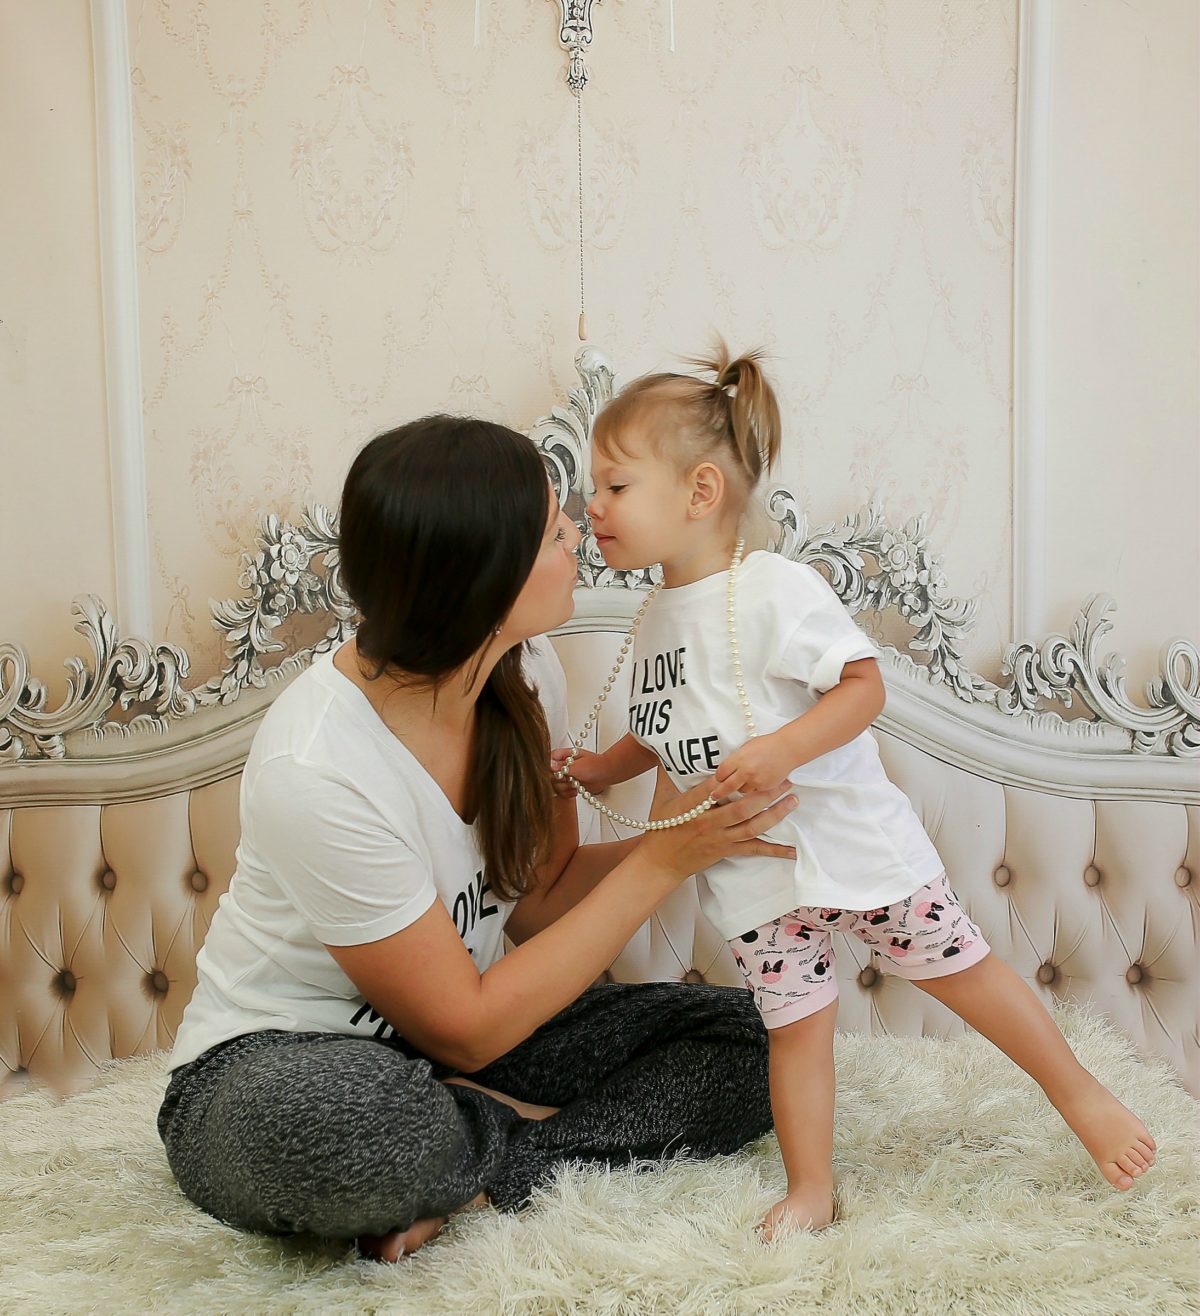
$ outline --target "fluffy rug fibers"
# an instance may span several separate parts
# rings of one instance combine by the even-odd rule
[[[827,1231],[762,1246],[752,1227],[782,1188],[782,1172],[773,1135],[735,1156],[703,1162],[681,1160],[643,1172],[565,1167],[528,1210],[514,1218],[486,1209],[464,1215],[416,1256],[392,1267],[356,1260],[344,1245],[243,1235],[206,1217],[182,1198],[169,1172],[153,1124],[166,1070],[162,1055],[114,1065],[92,1089],[63,1103],[31,1091],[0,1105],[0,1312],[267,1312],[452,1314],[817,1312],[824,1316],[957,1313],[1020,1316],[1182,1315],[1200,1309],[1197,1105],[1163,1066],[1139,1061],[1126,1041],[1095,1015],[1064,1009],[1059,1020],[1081,1059],[1143,1118],[1160,1143],[1158,1166],[1126,1194],[1112,1191],[1032,1083],[982,1040],[839,1037],[838,1172],[841,1221]]]

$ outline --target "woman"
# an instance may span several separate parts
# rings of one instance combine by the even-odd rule
[[[265,715],[243,773],[238,867],[198,958],[198,985],[181,1024],[158,1128],[182,1191],[215,1217],[251,1230],[357,1238],[366,1252],[391,1261],[433,1237],[451,1211],[480,1201],[515,1210],[563,1159],[622,1164],[633,1158],[728,1153],[770,1128],[765,1034],[746,992],[669,984],[591,985],[648,916],[688,875],[727,855],[792,853],[756,838],[795,804],[765,791],[639,841],[579,848],[574,803],[553,798],[549,749],[567,741],[562,675],[542,634],[570,617],[578,531],[555,504],[540,457],[525,437],[489,422],[433,416],[376,437],[354,460],[343,491],[339,548],[343,581],[363,616],[355,638],[297,678]],[[705,796],[702,786],[671,804],[681,812]]]

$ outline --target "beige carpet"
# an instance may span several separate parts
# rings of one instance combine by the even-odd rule
[[[242,1235],[202,1215],[181,1197],[168,1170],[152,1124],[166,1068],[162,1056],[116,1066],[95,1088],[61,1105],[36,1092],[0,1104],[0,1312],[287,1312],[504,1313],[771,1313],[1068,1316],[1195,1313],[1200,1307],[1197,1105],[1164,1068],[1139,1061],[1121,1037],[1091,1015],[1067,1010],[1060,1019],[1081,1058],[1145,1119],[1161,1146],[1157,1169],[1126,1195],[1110,1190],[1032,1084],[981,1040],[838,1038],[840,1085],[837,1151],[843,1221],[828,1232],[763,1247],[751,1228],[782,1185],[773,1136],[737,1156],[646,1173],[564,1170],[535,1206],[517,1218],[482,1210],[463,1218],[417,1256],[393,1268],[355,1260],[342,1247]]]

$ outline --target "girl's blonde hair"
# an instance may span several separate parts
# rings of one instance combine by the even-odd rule
[[[709,355],[686,359],[709,377],[667,372],[650,374],[633,381],[597,415],[593,428],[593,443],[601,453],[629,453],[629,436],[635,418],[658,450],[674,461],[683,473],[705,460],[718,460],[727,474],[737,478],[746,499],[778,459],[781,443],[781,420],[777,399],[759,364],[764,355],[758,349],[732,359],[724,341],[720,337]]]

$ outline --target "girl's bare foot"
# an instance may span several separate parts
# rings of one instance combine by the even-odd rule
[[[448,1222],[449,1216],[442,1216],[417,1221],[406,1230],[402,1231],[397,1230],[381,1236],[361,1236],[355,1241],[359,1253],[366,1258],[382,1262],[394,1263],[402,1256],[409,1255],[436,1236]],[[488,1205],[487,1193],[482,1192],[458,1210],[454,1214]]]
[[[827,1186],[803,1186],[788,1192],[784,1199],[772,1206],[758,1226],[758,1233],[765,1243],[798,1231],[819,1231],[829,1226],[834,1219],[835,1209],[832,1187]]]
[[[1088,1075],[1079,1093],[1059,1105],[1060,1112],[1108,1181],[1119,1190],[1126,1190],[1155,1163],[1156,1144],[1142,1122],[1097,1080]]]

